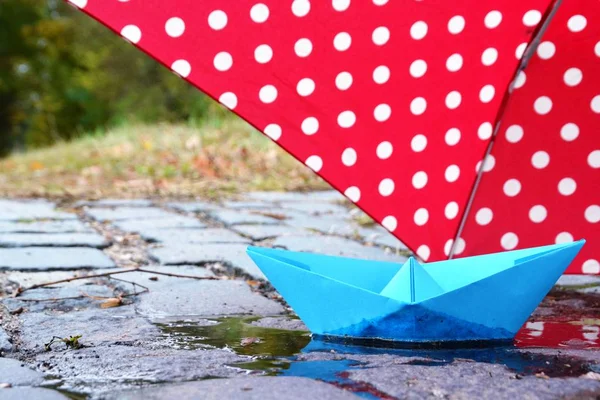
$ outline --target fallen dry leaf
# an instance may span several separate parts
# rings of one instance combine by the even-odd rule
[[[582,376],[583,378],[595,380],[600,381],[600,373],[598,373],[590,371]]]
[[[539,373],[537,373],[534,375],[538,378],[543,379],[549,379],[549,377],[543,372]]]
[[[109,308],[118,307],[122,305],[122,299],[120,298],[110,298],[100,304],[100,307],[104,309]]]
[[[241,340],[241,346],[247,346],[261,342],[261,339],[256,337],[246,337]]]

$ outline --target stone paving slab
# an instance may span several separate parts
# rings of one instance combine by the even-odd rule
[[[29,386],[38,385],[42,383],[44,379],[43,374],[37,371],[35,371],[27,367],[20,361],[8,358],[0,358],[0,383],[7,383],[13,386]],[[2,389],[0,389],[0,398],[2,398]]]
[[[194,218],[177,215],[173,215],[168,218],[156,219],[132,220],[127,220],[115,221],[113,225],[122,231],[136,233],[142,233],[147,230],[166,229],[201,229],[206,227],[207,225]]]
[[[596,285],[600,285],[600,276],[573,275],[563,275],[558,281],[556,285],[569,287],[570,286],[581,286]]]
[[[159,208],[153,207],[120,207],[116,208],[89,208],[84,211],[86,215],[96,220],[101,221],[139,220],[152,219],[171,218],[177,216],[177,214],[169,212]]]
[[[281,222],[277,219],[262,215],[239,211],[225,210],[217,210],[213,211],[209,211],[208,214],[213,218],[227,225],[256,224],[277,224]]]
[[[13,345],[9,336],[4,329],[0,327],[0,356],[1,356],[12,351],[13,349]],[[0,379],[0,383],[2,382]]]
[[[80,247],[62,248],[36,247],[30,247],[26,248],[16,248],[0,249],[0,269],[17,270],[45,270],[60,269],[105,268],[115,267],[114,262],[100,250]]]
[[[34,234],[28,233],[11,233],[9,234],[0,234],[0,248],[5,247],[11,248],[16,247],[80,247],[107,248],[110,244],[104,237],[96,233],[56,233],[50,234],[38,233]]]
[[[55,210],[55,206],[53,203],[43,200],[0,200],[0,220],[9,221],[29,221],[39,219],[51,219],[60,220],[77,219],[76,215]]]
[[[141,236],[146,240],[165,243],[250,243],[249,240],[232,231],[220,228],[209,228],[207,229],[198,230],[188,229],[174,229],[146,230],[141,232]]]
[[[149,288],[151,292],[164,290],[170,286],[184,282],[197,282],[197,281],[184,278],[174,277],[156,274],[145,273],[137,271],[127,272],[114,277],[140,284]],[[205,268],[196,266],[147,266],[143,269],[165,273],[199,277],[211,277],[215,275]],[[131,285],[122,282],[121,287],[131,290]],[[120,271],[119,269],[114,271]]]
[[[174,399],[182,400],[211,399],[219,400],[224,399],[257,400],[313,399],[326,400],[348,400],[360,398],[349,392],[335,387],[326,383],[305,378],[293,377],[245,377],[247,378],[219,379],[212,379],[199,382],[190,382],[179,384],[162,386],[157,388],[153,387],[127,392],[122,392],[108,397],[108,399],[137,400],[151,400]]]
[[[164,287],[160,290],[154,290],[144,295],[139,297],[136,307],[138,314],[153,318],[193,317],[199,317],[233,315],[273,315],[282,313],[284,309],[280,304],[251,291],[247,283],[242,281],[224,280],[217,281],[180,281]]]
[[[57,391],[49,389],[41,388],[21,387],[12,388],[0,389],[0,398],[4,400],[29,400],[27,399],[36,400],[68,400],[69,398]]]
[[[385,247],[388,247],[395,250],[402,250],[407,251],[408,247],[398,239],[390,233],[382,229],[360,229],[359,234],[365,242],[374,244]]]
[[[16,298],[7,298],[1,301],[9,310],[15,310],[21,307],[27,308],[28,312],[43,312],[47,311],[56,312],[69,312],[75,310],[81,310],[87,308],[97,308],[100,302],[93,299],[94,297],[99,298],[111,298],[115,296],[115,292],[107,286],[91,284],[81,281],[77,281],[76,285],[61,286],[53,288],[42,288],[27,291]],[[34,302],[30,300],[40,300]],[[54,299],[63,299],[51,301]]]
[[[272,245],[275,247],[282,247],[288,250],[310,252],[341,256],[384,261],[390,261],[402,263],[406,261],[406,257],[387,252],[379,248],[373,247],[368,247],[349,239],[334,237],[312,235],[308,236],[290,236],[277,238]]]
[[[308,215],[302,212],[293,210],[279,209],[276,212],[286,217],[284,223],[290,226],[313,230],[328,234],[332,234],[344,236],[354,236],[358,235],[362,227],[344,216],[334,215]]]
[[[299,203],[290,202],[282,203],[282,208],[287,209],[298,211],[308,214],[313,215],[319,215],[323,214],[330,215],[334,215],[342,217],[350,217],[350,210],[347,208],[341,205],[330,203],[319,203],[308,201],[305,202],[297,202]]]
[[[265,279],[264,275],[246,253],[247,246],[238,244],[207,244],[194,246],[183,244],[168,244],[163,247],[150,250],[150,255],[161,263],[166,265],[205,264],[215,262],[223,262],[231,265],[258,279]]]
[[[194,202],[170,202],[166,204],[166,206],[175,210],[188,213],[205,212],[221,208],[218,204],[214,203],[199,201]]]
[[[152,201],[145,199],[103,199],[95,201],[80,201],[75,204],[76,207],[86,206],[93,207],[148,207],[152,206]]]
[[[28,223],[11,221],[0,221],[0,233],[89,233],[94,231],[78,220],[62,220],[58,221],[48,220],[43,220],[39,221],[33,221]]]
[[[250,325],[260,327],[274,329],[290,330],[299,331],[303,331],[308,332],[309,330],[303,322],[299,319],[292,319],[284,317],[266,317],[259,320],[251,322]]]
[[[319,191],[307,193],[295,192],[262,192],[258,191],[256,192],[250,192],[245,195],[245,197],[255,200],[275,202],[302,202],[306,201],[321,202],[329,202],[348,201],[343,195],[336,191]]]
[[[254,201],[223,201],[223,207],[227,209],[242,209],[246,210],[251,209],[257,209],[262,210],[267,209],[271,209],[275,207],[275,204],[270,202]]]
[[[240,233],[245,236],[250,238],[255,241],[259,241],[280,236],[285,236],[304,233],[303,229],[300,229],[286,225],[237,225],[230,228],[233,230]]]

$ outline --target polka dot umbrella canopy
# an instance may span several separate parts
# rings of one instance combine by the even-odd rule
[[[68,0],[74,5],[104,24],[245,119],[340,191],[406,244],[423,260],[430,261],[584,239],[588,242],[567,272],[598,274],[600,270],[600,0],[467,0],[452,2],[444,0]]]

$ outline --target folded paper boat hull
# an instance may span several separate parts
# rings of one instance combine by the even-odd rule
[[[555,283],[582,247],[585,241],[452,260],[422,265],[412,259],[403,264],[346,258],[253,247],[248,248],[249,255],[312,332],[317,335],[413,342],[450,342],[511,340]]]

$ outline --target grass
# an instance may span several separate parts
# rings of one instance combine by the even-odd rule
[[[327,185],[307,168],[254,129],[238,119],[206,123],[198,127],[182,125],[138,125],[116,128],[107,132],[88,135],[74,141],[59,143],[51,147],[12,155],[0,160],[0,197],[96,198],[105,197],[193,197],[214,198],[251,190],[304,190],[327,189]]]

